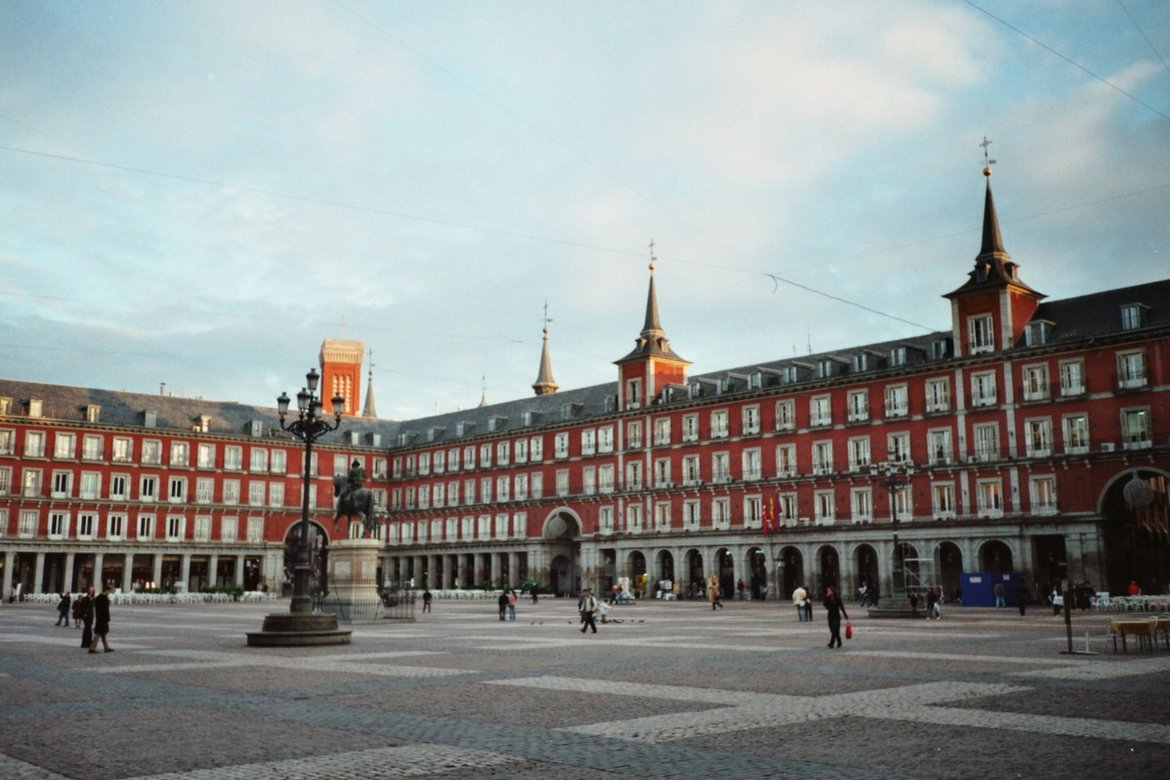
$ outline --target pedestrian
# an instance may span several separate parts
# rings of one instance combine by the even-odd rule
[[[918,618],[918,609],[919,597],[917,593],[911,590],[908,597],[911,607],[911,618]]]
[[[995,599],[995,608],[1001,608],[1005,606],[1005,589],[1002,581],[998,581],[993,588],[993,592]]]
[[[830,635],[828,648],[841,647],[840,625],[842,616],[847,620],[849,619],[843,603],[834,587],[830,586],[827,590],[823,605],[826,610]]]
[[[61,594],[57,609],[59,613],[59,617],[54,626],[60,626],[69,627],[70,617],[70,612],[72,600],[70,593],[67,591]]]
[[[708,579],[708,596],[711,603],[711,607],[713,611],[717,608],[724,608],[721,599],[719,578],[715,575],[711,575]]]
[[[500,621],[505,621],[508,604],[509,600],[507,591],[502,591],[498,598],[498,612]]]
[[[538,586],[534,583],[531,588],[531,596],[533,605],[538,604]]]
[[[739,578],[737,582],[738,599],[742,600],[744,599],[745,583],[743,579]]]
[[[423,613],[431,612],[431,608],[433,597],[433,595],[429,589],[425,589],[423,596]]]
[[[508,594],[507,607],[509,620],[514,621],[516,620],[516,615],[517,595],[515,590],[510,590]]]
[[[1020,616],[1025,616],[1026,606],[1028,598],[1028,590],[1024,580],[1018,580],[1014,589],[1014,593],[1018,603],[1019,612]]]
[[[71,612],[75,628],[81,628],[81,622],[82,594],[79,594],[72,602]]]
[[[593,633],[597,634],[597,629],[593,614],[597,610],[598,604],[589,587],[585,587],[582,592],[579,602],[579,610],[582,624],[581,633],[586,633],[587,629],[591,628]]]
[[[940,598],[939,592],[933,587],[930,587],[926,594],[927,619],[941,619],[941,611],[939,606]]]
[[[797,612],[799,622],[803,622],[806,620],[805,611],[805,603],[807,599],[807,592],[802,585],[798,585],[792,595],[792,600]]]
[[[93,601],[94,623],[93,636],[89,650],[90,653],[96,653],[99,639],[104,647],[105,652],[114,652],[108,641],[108,635],[110,623],[110,605],[109,596],[111,589],[109,585],[105,585],[101,593]]]
[[[1059,616],[1064,605],[1064,599],[1062,595],[1055,585],[1050,598],[1053,609],[1053,616]]]
[[[81,604],[79,609],[83,626],[83,632],[80,646],[84,649],[89,648],[93,638],[94,602],[94,589],[91,585],[79,600]]]

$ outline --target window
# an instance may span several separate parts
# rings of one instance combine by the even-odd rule
[[[1062,430],[1065,454],[1083,454],[1088,452],[1090,446],[1087,415],[1083,413],[1066,414],[1062,419]]]
[[[69,514],[62,512],[50,512],[49,516],[48,533],[49,538],[56,539],[60,539],[69,535]]]
[[[143,440],[142,445],[141,463],[145,465],[161,465],[162,459],[162,445],[161,441],[153,440]]]
[[[607,426],[598,429],[598,453],[611,453],[614,449],[614,430],[612,426]]]
[[[555,489],[557,497],[564,497],[568,495],[569,491],[569,473],[567,469],[557,469],[555,477]]]
[[[853,422],[859,422],[869,420],[868,390],[856,390],[848,392],[848,421]]]
[[[184,502],[186,495],[186,479],[179,477],[172,477],[169,479],[168,492],[168,500],[173,503]]]
[[[885,387],[885,407],[884,416],[888,418],[906,417],[909,413],[908,402],[908,393],[906,384],[898,384]]]
[[[1031,347],[1043,345],[1049,343],[1054,323],[1043,320],[1035,320],[1027,324],[1024,332],[1025,338],[1025,345]]]
[[[204,515],[197,515],[194,520],[194,541],[199,542],[209,542],[211,539],[211,533],[212,517]]]
[[[225,446],[224,469],[229,470],[238,471],[242,469],[243,459],[243,454],[241,446]]]
[[[910,447],[910,437],[909,433],[903,432],[898,433],[892,433],[887,435],[887,454],[890,461],[897,462],[912,462],[912,457]]]
[[[596,431],[592,429],[581,430],[581,455],[591,455],[595,454],[596,448]]]
[[[1144,351],[1130,351],[1117,354],[1118,386],[1123,389],[1143,387],[1147,384]]]
[[[1084,364],[1082,359],[1061,361],[1059,365],[1060,377],[1060,391],[1062,396],[1079,395],[1085,393],[1084,370]]]
[[[514,493],[516,501],[523,501],[528,499],[528,474],[516,474],[514,481]]]
[[[93,435],[87,435],[83,437],[82,456],[83,460],[92,461],[101,460],[103,455],[103,441],[101,436]]]
[[[670,502],[665,501],[654,504],[654,526],[655,530],[660,531],[669,530],[671,527],[671,506]]]
[[[529,455],[531,462],[535,463],[543,460],[543,439],[538,436],[534,437],[531,437],[529,443]]]
[[[683,416],[682,421],[682,441],[687,442],[696,441],[699,436],[698,414],[688,414]]]
[[[83,512],[79,514],[77,529],[77,538],[82,539],[93,539],[97,525],[97,514],[90,512]]]
[[[950,404],[949,379],[944,377],[927,380],[925,385],[926,397],[926,413],[938,413],[950,411]]]
[[[468,446],[463,448],[463,470],[473,470],[475,467],[475,450],[474,446]],[[567,450],[567,439],[566,441],[566,452]],[[559,434],[562,435],[567,436],[567,434]]]
[[[222,487],[222,503],[233,506],[239,504],[240,496],[240,484],[239,480],[231,479],[223,480]],[[315,505],[311,500],[310,506]]]
[[[743,451],[741,456],[742,462],[742,475],[744,480],[758,480],[762,478],[761,451],[759,448],[752,448]]]
[[[643,529],[643,507],[641,503],[631,503],[626,505],[626,530],[631,533],[640,533]]]
[[[255,473],[266,473],[268,470],[268,449],[257,447],[253,447],[250,451],[250,456],[249,471]],[[341,473],[345,474],[345,465],[344,467],[345,456],[340,456],[343,464],[343,469]]]
[[[863,471],[871,464],[871,453],[870,440],[869,436],[851,437],[848,442],[848,464],[850,471]]]
[[[972,373],[971,378],[971,386],[972,406],[977,407],[993,406],[997,403],[995,373],[990,371]]]
[[[698,484],[701,479],[700,473],[699,458],[697,454],[685,455],[682,460],[683,482],[684,485],[691,485]]]
[[[153,534],[155,519],[154,515],[139,515],[137,519],[137,528],[136,539],[144,541],[149,540],[153,538]]]
[[[835,520],[835,503],[834,492],[831,490],[819,490],[814,492],[815,522],[818,524],[832,524]]]
[[[66,498],[71,496],[72,490],[72,473],[68,471],[54,471],[52,475],[52,482],[50,494],[54,498]]]
[[[487,468],[491,466],[492,452],[492,445],[488,443],[480,444],[479,451],[479,466],[482,468]]]
[[[833,469],[833,463],[832,442],[827,440],[813,442],[812,447],[812,453],[813,471],[814,475],[823,475],[832,473]]]
[[[170,459],[169,461],[171,466],[186,467],[189,462],[189,454],[190,446],[188,442],[182,442],[176,441],[171,443],[170,450]]]
[[[927,434],[930,460],[931,465],[949,465],[952,461],[951,429],[947,428],[930,429]]]
[[[128,463],[133,461],[133,442],[130,438],[122,437],[114,437],[113,441],[112,462],[119,463]]]
[[[653,443],[657,446],[666,446],[671,444],[671,419],[665,418],[658,418],[654,420],[654,438]]]
[[[582,471],[582,492],[586,495],[595,495],[597,491],[596,482],[596,466],[585,466]]]
[[[725,452],[712,453],[712,481],[716,483],[726,483],[730,481],[729,453]]]
[[[201,443],[197,445],[197,467],[201,469],[211,469],[215,467],[215,444]]]
[[[82,472],[80,482],[79,497],[85,499],[96,499],[100,497],[100,474],[96,472]]]
[[[1144,312],[1147,307],[1139,303],[1121,305],[1121,324],[1122,330],[1135,330],[1141,328],[1143,324]]]
[[[1055,477],[1050,475],[1034,476],[1030,479],[1030,494],[1031,506],[1033,513],[1043,515],[1052,515],[1057,513],[1056,484]]]
[[[999,452],[998,423],[984,423],[973,425],[975,451],[974,449],[974,459],[979,462],[992,462],[999,459]]]
[[[196,482],[195,503],[200,504],[210,504],[213,500],[214,480],[211,478],[198,478]]]
[[[435,474],[441,474],[445,472],[446,454],[445,450],[439,450],[433,453],[433,470]],[[375,472],[377,468],[377,459],[375,459]]]
[[[1001,491],[1002,487],[999,479],[986,479],[977,481],[976,487],[977,497],[977,508],[980,515],[986,517],[1000,517],[1003,513],[1003,508]]]
[[[1044,400],[1049,397],[1048,366],[1043,364],[1023,367],[1023,396],[1025,401],[1033,401]]]
[[[1026,456],[1031,457],[1049,457],[1052,453],[1052,423],[1050,418],[1033,418],[1025,421],[1026,443]]]
[[[464,499],[464,505],[471,505],[476,503],[477,490],[476,486],[477,484],[475,479],[465,479],[463,483]]]
[[[700,502],[697,500],[684,500],[682,507],[682,526],[685,531],[696,531],[699,529],[701,517]]]
[[[232,516],[225,516],[221,519],[220,536],[220,541],[233,542],[238,539],[238,517]]]
[[[492,477],[482,477],[479,482],[480,499],[481,503],[492,503]]]
[[[10,467],[0,467],[0,495],[8,495],[11,490],[11,476],[12,472]],[[4,525],[0,523],[0,536],[2,536],[4,532]]]
[[[614,530],[613,523],[614,518],[612,506],[604,506],[599,508],[598,518],[599,532],[603,534],[612,534]]]
[[[499,502],[505,502],[509,500],[509,495],[511,481],[507,475],[497,477],[496,482],[496,500]]]
[[[121,540],[125,533],[127,519],[125,515],[120,513],[111,513],[107,515],[106,528],[106,537],[110,540]]]
[[[969,355],[991,352],[995,349],[994,339],[993,320],[989,314],[968,318]]]
[[[0,429],[0,455],[11,455],[14,451],[15,431],[8,429]]]
[[[781,400],[776,402],[775,407],[775,431],[790,431],[795,429],[795,405],[793,400]]]
[[[145,502],[152,502],[158,499],[158,480],[157,476],[151,475],[144,475],[140,477],[139,500]]]
[[[797,520],[797,494],[793,492],[787,492],[778,494],[777,511],[777,518],[783,521],[784,526],[795,527]]]
[[[810,426],[815,427],[832,425],[831,413],[830,396],[826,395],[810,397]]]
[[[1152,446],[1149,408],[1139,409],[1123,409],[1121,413],[1121,423],[1122,441],[1124,449],[1143,449]]]
[[[511,443],[508,441],[502,441],[497,443],[496,448],[496,461],[497,465],[504,466],[508,465],[511,452]]]
[[[45,434],[40,431],[26,431],[24,453],[26,457],[40,458],[44,457],[45,449]]]
[[[953,519],[955,515],[955,488],[954,483],[946,482],[944,483],[933,483],[931,487],[932,505],[932,512],[936,518],[945,519]]]
[[[615,468],[611,463],[600,467],[598,472],[599,490],[602,494],[610,494],[614,492],[615,486]]]
[[[460,483],[456,480],[452,480],[447,483],[447,498],[449,506],[454,507],[459,505],[460,487]]]
[[[636,409],[641,407],[642,403],[642,380],[638,378],[626,380],[626,409]]]
[[[794,477],[797,472],[795,444],[783,444],[776,447],[776,475],[781,478]]]
[[[672,486],[671,475],[671,458],[660,458],[655,460],[654,468],[655,486],[661,488],[667,488]]]
[[[263,506],[265,502],[266,487],[266,483],[260,480],[250,480],[248,483],[248,505],[258,507]]]
[[[112,500],[120,500],[124,501],[129,499],[129,476],[126,474],[112,474],[110,480],[109,498]]]
[[[643,486],[643,465],[641,461],[631,461],[626,463],[626,489],[632,491],[637,490],[641,490]]]
[[[59,459],[71,459],[75,457],[76,449],[76,437],[74,433],[56,432],[54,439],[54,448],[53,457]]]
[[[569,441],[567,432],[560,432],[555,434],[554,441],[554,457],[559,459],[568,458],[568,453]]]
[[[630,422],[626,428],[626,446],[630,449],[642,449],[642,422]]]
[[[871,488],[853,488],[850,492],[851,515],[854,523],[867,523],[872,522],[873,517],[872,502],[872,492]]]
[[[18,536],[24,538],[28,538],[36,536],[39,520],[38,514],[36,510],[21,510],[19,515],[18,524]]]
[[[726,498],[717,498],[712,501],[712,528],[722,530],[727,530],[730,526],[730,499]]]
[[[167,541],[179,541],[183,538],[185,527],[185,518],[182,516],[168,516],[167,523],[166,537]]]
[[[751,435],[760,433],[760,409],[758,405],[750,405],[742,408],[741,414],[742,435]]]
[[[34,469],[24,468],[22,475],[22,489],[21,494],[25,497],[37,497],[41,495],[42,485],[42,473],[40,469]]]

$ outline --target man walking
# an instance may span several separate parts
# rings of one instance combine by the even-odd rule
[[[595,635],[597,630],[594,618],[594,613],[598,606],[596,598],[593,596],[589,587],[585,587],[582,592],[582,596],[580,600],[579,607],[582,625],[581,633],[585,633],[590,627]]]
[[[87,590],[85,594],[79,597],[80,606],[79,613],[83,626],[83,632],[80,646],[85,649],[90,647],[93,637],[92,631],[94,616],[94,589],[91,585]]]
[[[70,611],[72,599],[70,593],[67,591],[61,594],[57,609],[60,614],[55,626],[60,626],[69,627]]]
[[[792,597],[793,603],[796,608],[799,622],[804,622],[806,618],[805,613],[805,603],[808,597],[806,589],[801,584],[793,592]]]
[[[94,623],[93,636],[89,650],[90,653],[96,653],[99,639],[103,645],[106,653],[114,651],[109,645],[107,636],[109,631],[110,617],[110,606],[109,595],[111,589],[109,585],[105,585],[102,592],[93,601]]]

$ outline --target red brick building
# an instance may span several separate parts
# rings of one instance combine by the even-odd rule
[[[311,501],[317,538],[334,538],[330,477],[361,458],[385,515],[382,580],[440,588],[515,585],[528,578],[564,593],[629,578],[641,587],[690,593],[712,574],[729,593],[741,579],[750,594],[787,595],[800,582],[813,588],[936,584],[953,594],[966,572],[1015,573],[1040,590],[1064,576],[1118,593],[1133,578],[1151,593],[1165,590],[1170,574],[1167,480],[1170,464],[1170,279],[1051,302],[1024,282],[1002,239],[988,182],[982,243],[973,267],[957,268],[949,331],[693,375],[665,337],[652,267],[643,328],[610,382],[562,391],[554,382],[546,332],[533,396],[404,422],[355,415],[360,401],[361,344],[327,340],[320,352],[325,397],[340,389],[347,401],[341,430],[315,444]],[[121,586],[226,583],[275,586],[283,580],[286,538],[299,517],[303,449],[279,429],[273,408],[0,380],[0,582],[4,593],[74,589],[99,577]]]

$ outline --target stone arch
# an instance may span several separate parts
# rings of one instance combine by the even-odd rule
[[[1113,593],[1125,593],[1129,582],[1135,580],[1145,593],[1160,593],[1170,579],[1170,474],[1163,470],[1154,468],[1130,468],[1118,473],[1105,485],[1098,499],[1104,549],[1103,589]]]
[[[1007,543],[998,539],[992,539],[984,542],[979,546],[977,554],[979,566],[978,570],[982,572],[1009,572],[1014,570],[1014,558],[1012,549]]]
[[[559,507],[548,514],[542,524],[541,537],[546,540],[573,540],[579,538],[584,526],[580,517],[571,509],[567,507]]]
[[[817,552],[817,581],[812,592],[815,593],[815,598],[820,598],[829,586],[837,588],[840,592],[842,575],[841,568],[841,557],[839,551],[833,545],[825,544],[820,547]]]

